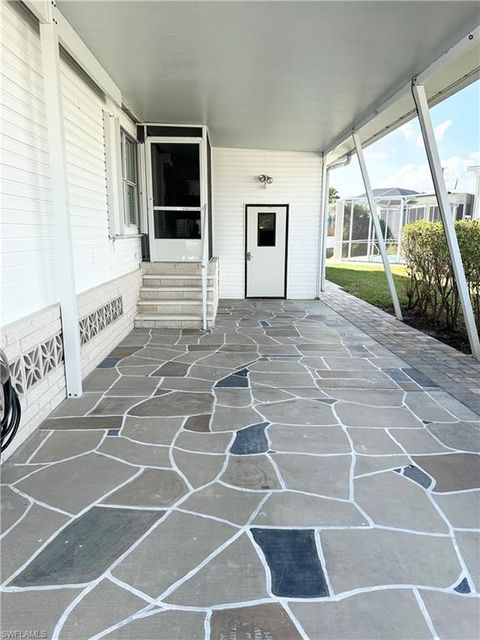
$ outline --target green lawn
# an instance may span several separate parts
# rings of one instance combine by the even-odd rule
[[[349,293],[374,305],[387,310],[393,309],[383,265],[371,264],[336,262],[327,261],[326,276],[328,280],[340,286]],[[408,301],[405,291],[408,280],[405,267],[397,265],[391,266],[401,306],[406,305]]]

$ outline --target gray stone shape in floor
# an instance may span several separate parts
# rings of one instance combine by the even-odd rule
[[[144,640],[148,639],[163,640],[204,640],[205,636],[205,613],[195,611],[166,610],[135,618],[124,625],[103,636],[112,640]]]
[[[259,361],[252,364],[249,368],[251,372],[280,373],[305,374],[306,370],[304,366],[298,362],[290,360],[284,361],[276,359],[276,360]]]
[[[471,593],[471,589],[467,578],[463,578],[454,588],[454,591],[461,594],[466,594]]]
[[[82,417],[74,417],[48,418],[40,424],[40,430],[72,430],[101,429],[105,430],[113,428],[120,428],[122,425],[122,416],[93,416],[89,415]]]
[[[123,505],[127,506],[147,508],[166,508],[170,507],[174,504],[184,495],[189,491],[182,477],[174,469],[144,469],[141,474],[103,500],[103,504]]]
[[[283,400],[293,399],[291,394],[285,391],[276,388],[256,386],[251,388],[251,392],[254,399],[258,402],[263,402],[267,403],[276,402]]]
[[[236,533],[237,529],[227,524],[208,518],[177,512],[173,512],[162,522],[130,553],[112,570],[114,576],[153,597],[157,597],[205,560],[208,556]]]
[[[167,603],[186,606],[196,606],[205,607],[221,604],[252,601],[269,597],[266,588],[266,576],[265,569],[246,533],[244,533],[211,560],[195,574],[175,590],[165,599]]]
[[[101,369],[97,368],[84,379],[83,386],[84,391],[100,392],[104,392],[116,381],[119,376],[118,372],[114,369]]]
[[[423,392],[409,392],[405,394],[405,405],[411,410],[422,420],[444,422],[449,422],[453,420],[453,416],[449,413],[440,405],[426,393],[422,391]]]
[[[413,465],[408,465],[404,467],[399,469],[393,470],[416,483],[425,489],[427,489],[431,487],[433,481],[432,478],[419,468]]]
[[[309,426],[305,427],[297,425],[282,425],[277,424],[270,425],[267,431],[271,444],[272,449],[279,452],[298,452],[324,454],[337,453],[350,453],[351,449],[349,441],[345,433],[339,426],[327,427],[315,427]]]
[[[268,422],[295,425],[333,425],[337,424],[337,420],[334,415],[331,406],[310,400],[298,399],[283,402],[257,405],[257,409],[264,417]]]
[[[410,590],[400,589],[392,589],[354,595],[337,602],[291,602],[290,607],[293,613],[302,626],[310,640],[428,640],[432,638],[428,627],[414,595]]]
[[[102,431],[95,430],[85,431],[64,431],[58,430],[52,432],[48,438],[37,452],[31,459],[31,463],[55,462],[94,450],[100,443],[104,435]]]
[[[230,388],[221,388],[215,387],[214,391],[217,399],[217,404],[233,407],[246,407],[251,405],[252,397],[250,389]]]
[[[103,580],[90,590],[72,610],[66,619],[59,636],[63,640],[77,640],[81,638],[90,638],[118,623],[127,617],[132,615],[146,606],[146,601],[107,579]]]
[[[174,448],[173,451],[173,456],[176,464],[180,470],[186,477],[194,489],[199,488],[209,483],[218,477],[222,470],[225,460],[225,455],[215,455],[196,452],[193,453]]]
[[[184,363],[176,362],[167,362],[159,368],[153,372],[152,376],[161,377],[183,377],[188,373],[189,365]]]
[[[352,503],[285,491],[272,493],[263,505],[252,524],[258,526],[289,527],[352,526],[364,526],[368,524],[366,520],[360,512]]]
[[[462,557],[466,565],[472,579],[476,592],[480,591],[480,531],[456,531],[455,534],[456,540]]]
[[[129,356],[133,354],[142,347],[138,345],[136,346],[119,346],[115,347],[109,355],[109,357],[117,358],[122,359]]]
[[[141,396],[145,397],[151,395],[158,384],[158,380],[149,377],[143,376],[122,375],[108,391],[107,390],[106,396],[122,397],[127,396]]]
[[[182,430],[175,441],[175,448],[184,449],[190,451],[204,453],[213,453],[224,454],[232,438],[232,434],[220,432],[214,433],[204,433],[185,430]]]
[[[14,484],[29,474],[34,470],[40,470],[44,465],[36,465],[33,467],[27,464],[11,464],[11,457],[0,466],[0,485]]]
[[[27,463],[33,454],[45,440],[49,434],[40,429],[33,432],[11,455],[8,460],[10,464],[18,464]]]
[[[348,499],[349,495],[349,481],[351,461],[351,455],[336,455],[321,457],[302,454],[271,454],[288,489],[321,495],[329,497]]]
[[[130,478],[136,473],[136,469],[119,461],[107,458],[94,453],[89,453],[72,460],[61,462],[42,469],[21,481],[16,485],[21,491],[46,504],[62,509],[71,514],[77,513],[116,487]],[[108,440],[117,442],[120,438],[113,438]]]
[[[333,590],[336,594],[357,589],[387,585],[409,584],[445,588],[456,582],[461,572],[461,567],[450,537],[429,536],[384,529],[358,530],[325,530],[320,533],[326,568]]]
[[[421,429],[391,429],[389,430],[392,436],[411,454],[416,454],[445,453],[449,451],[432,436],[426,428],[422,427]]]
[[[242,525],[246,524],[254,512],[263,497],[262,494],[238,490],[220,483],[213,483],[191,494],[186,501],[181,504],[181,508],[187,510],[208,515],[226,520],[235,524]]]
[[[183,417],[151,418],[143,418],[127,416],[122,429],[122,435],[136,441],[146,444],[151,444],[170,445],[177,432],[179,431],[183,421]]]
[[[80,416],[84,415],[94,407],[96,403],[100,400],[102,393],[98,392],[96,393],[88,392],[83,394],[83,396],[79,398],[66,398],[50,415],[50,417]]]
[[[453,494],[434,494],[433,498],[454,528],[465,528],[480,529],[480,490]]]
[[[231,486],[258,491],[264,491],[281,488],[275,469],[266,455],[257,455],[253,456],[231,457],[228,462],[228,466],[220,479]]]
[[[4,592],[0,594],[0,603],[2,614],[2,633],[5,637],[30,638],[34,637],[41,638],[52,638],[58,620],[65,610],[80,593],[79,589],[55,589],[51,590],[12,592]]]
[[[211,426],[211,431],[231,431],[262,422],[263,420],[261,415],[251,407],[239,408],[235,408],[219,406],[217,405],[214,411]]]
[[[359,403],[360,404],[378,407],[396,407],[401,406],[404,394],[403,391],[391,390],[376,390],[337,389],[331,391],[330,395],[335,399]]]
[[[168,390],[181,391],[202,392],[206,393],[211,391],[211,381],[190,377],[167,377],[162,379],[160,384],[160,388],[156,391],[156,395],[165,394]]]
[[[249,639],[262,640],[301,640],[302,637],[292,621],[280,604],[275,602],[235,608],[214,610],[210,622],[210,640],[245,640]]]
[[[139,404],[129,411],[129,415],[153,417],[172,416],[185,416],[211,413],[213,402],[213,395],[208,393],[197,393],[175,391],[165,396],[153,397],[148,399]]]
[[[365,406],[344,401],[337,403],[336,408],[337,414],[344,425],[351,427],[404,428],[418,428],[422,426],[421,421],[417,418],[407,409],[403,407],[393,407],[389,408]]]
[[[113,508],[93,507],[78,518],[70,523],[52,540],[12,582],[11,586],[24,587],[88,583],[98,577],[162,516],[164,512],[143,510]]]
[[[371,456],[367,455],[357,455],[356,458],[354,475],[356,476],[389,470],[393,470],[410,464],[410,459],[405,455],[399,455],[381,456],[375,455]]]
[[[105,396],[98,404],[89,415],[117,415],[121,416],[131,408],[142,401],[142,397],[136,396],[109,397]],[[147,393],[146,396],[150,394]]]
[[[460,595],[436,591],[421,590],[420,594],[436,632],[441,640],[470,640],[480,637],[480,627],[479,604],[478,597],[467,597]]]
[[[68,522],[67,517],[56,511],[34,504],[22,520],[19,527],[15,527],[2,538],[0,553],[0,580],[3,582],[29,560],[32,555],[62,526]]]
[[[432,423],[428,424],[427,429],[441,442],[448,447],[460,450],[472,452],[480,452],[480,422],[459,422],[455,423]]]
[[[24,514],[31,503],[28,499],[12,490],[10,487],[2,486],[0,490],[0,531],[3,533],[17,522],[22,515]]]
[[[403,453],[402,449],[393,441],[385,430],[381,429],[375,429],[356,427],[354,428],[349,428],[348,432],[353,442],[353,446],[356,453],[364,455],[382,455],[399,454]]]
[[[252,372],[250,378],[252,386],[261,385],[265,385],[277,388],[293,388],[314,387],[315,385],[313,378],[304,369],[304,373],[282,373],[260,372]]]
[[[419,466],[436,481],[432,491],[441,493],[480,488],[480,456],[472,453],[454,453],[445,455],[413,456],[412,458],[415,464]]]
[[[234,455],[246,455],[263,453],[269,451],[269,445],[265,430],[269,423],[267,422],[263,422],[247,427],[236,432],[235,440],[230,447],[229,452]]]
[[[453,414],[458,420],[471,421],[478,421],[479,417],[479,414],[471,410],[458,400],[445,391],[441,390],[429,391],[429,393],[433,399],[441,405],[445,409]]]
[[[107,454],[133,465],[157,467],[170,467],[169,447],[160,445],[150,446],[146,444],[141,444],[120,436],[116,438],[106,438],[98,449],[98,452]]]
[[[194,432],[198,432],[202,433],[209,432],[210,426],[211,414],[204,414],[202,415],[196,415],[188,417],[184,425],[184,429]]]
[[[355,499],[357,503],[371,518],[378,525],[430,533],[448,533],[448,527],[428,498],[423,488],[396,473],[388,472],[355,479]]]

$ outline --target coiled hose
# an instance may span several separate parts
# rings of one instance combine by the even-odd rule
[[[10,374],[9,366],[4,354],[0,349],[1,380],[3,395],[0,440],[0,449],[2,452],[9,446],[16,434],[20,423],[21,415],[21,408],[19,398],[14,388]]]

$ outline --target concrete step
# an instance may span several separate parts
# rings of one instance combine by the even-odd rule
[[[144,286],[140,288],[140,299],[143,300],[152,299],[157,300],[180,299],[189,299],[202,300],[203,294],[201,287],[162,287]],[[213,288],[209,288],[207,291],[207,296],[209,301],[213,301]]]
[[[189,275],[163,274],[159,275],[153,274],[144,274],[143,281],[144,286],[157,286],[161,287],[165,286],[180,287],[190,287],[201,286],[202,282],[202,278],[201,274],[197,275]],[[213,287],[214,280],[213,276],[208,276],[208,285]]]
[[[175,298],[173,299],[140,299],[137,304],[137,309],[139,313],[143,313],[167,315],[202,315],[203,304],[201,299],[183,298]],[[210,300],[208,306],[210,311],[213,306],[213,302]]]
[[[201,262],[142,262],[142,268],[145,274],[154,275],[200,275],[201,273]]]
[[[183,314],[179,315],[172,314],[168,315],[156,314],[138,313],[135,317],[134,322],[135,328],[190,328],[203,329],[203,320],[201,316]],[[207,321],[210,329],[214,324],[214,319],[209,317]]]

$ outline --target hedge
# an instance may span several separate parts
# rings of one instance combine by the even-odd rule
[[[420,221],[404,226],[402,237],[402,252],[405,259],[409,283],[407,287],[408,304],[409,308],[436,322],[444,323],[450,329],[458,328],[461,315],[461,307],[455,283],[452,267],[442,223]],[[454,224],[463,261],[467,281],[477,323],[480,327],[480,220],[473,221],[459,221]]]

